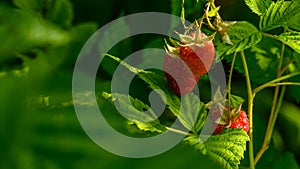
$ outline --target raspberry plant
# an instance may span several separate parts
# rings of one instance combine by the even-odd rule
[[[0,125],[0,149],[3,154],[0,158],[0,169],[47,168],[67,169],[92,168],[200,168],[206,165],[225,169],[242,168],[259,169],[266,168],[275,169],[284,168],[295,169],[300,168],[295,158],[299,159],[299,107],[294,105],[300,101],[300,0],[244,0],[242,8],[247,8],[252,14],[229,16],[236,7],[227,1],[201,0],[141,1],[111,1],[111,5],[106,1],[89,0],[85,1],[55,0],[5,0],[0,2],[0,36],[2,40],[0,47]],[[181,17],[182,23],[170,21],[171,27],[183,27],[183,31],[177,30],[178,40],[151,35],[149,41],[136,37],[123,41],[108,53],[99,71],[101,78],[96,79],[97,102],[106,112],[107,120],[121,132],[134,137],[149,137],[169,132],[186,136],[177,147],[158,158],[134,160],[116,157],[98,147],[86,136],[78,122],[73,106],[77,104],[88,106],[92,103],[72,99],[70,87],[75,59],[86,41],[96,30],[111,19],[120,6],[129,6],[119,11],[118,16],[123,16],[144,6],[150,6]],[[212,100],[199,98],[191,89],[180,96],[168,86],[168,80],[163,72],[152,70],[142,70],[123,61],[126,56],[140,46],[144,48],[149,47],[168,48],[167,44],[175,48],[180,46],[183,54],[192,45],[188,45],[195,30],[209,38],[193,40],[191,44],[208,41],[214,48],[215,54],[213,64],[207,67],[214,71],[214,65],[221,62],[225,65],[228,85],[226,90],[220,89],[215,92]],[[137,78],[129,95],[122,93],[110,93],[110,79],[117,65],[122,65],[130,72],[135,74]],[[154,90],[167,106],[163,114],[159,115],[151,108],[146,95],[149,90]],[[205,96],[208,92],[207,84],[210,77],[202,73],[197,75],[194,85],[199,88],[200,94]],[[241,111],[244,118],[249,118],[249,132],[247,127],[234,127]],[[114,116],[114,109],[111,103],[118,104],[120,109],[130,117],[126,120]],[[213,132],[214,127],[204,128],[205,123],[223,126],[213,136],[200,134],[205,131]],[[127,34],[132,30],[124,20],[122,29],[112,28],[111,32]],[[113,34],[106,34],[102,37],[107,42],[115,40]],[[170,127],[177,118],[181,125],[176,128]],[[91,93],[80,93],[80,97],[90,97]],[[188,20],[196,21],[189,25],[184,22]],[[194,72],[208,72],[201,69]],[[150,122],[140,122],[140,118]],[[221,113],[224,117],[222,121]]]
[[[216,6],[214,0],[197,2],[203,4],[204,14],[198,18],[194,15],[195,22],[188,26],[184,25],[185,17],[185,11],[191,10],[184,7],[184,1],[182,2],[181,17],[186,32],[195,27],[211,34],[218,33],[214,39],[217,55],[222,60],[226,60],[231,62],[231,68],[229,72],[228,87],[228,101],[226,101],[227,111],[238,107],[231,107],[231,97],[238,97],[231,94],[231,84],[233,72],[235,67],[239,72],[244,73],[247,92],[247,109],[249,121],[245,112],[241,111],[241,116],[235,117],[241,121],[236,123],[234,118],[229,125],[229,130],[224,127],[217,126],[217,130],[216,135],[204,142],[197,136],[205,123],[204,118],[207,114],[204,103],[199,100],[190,92],[194,85],[189,83],[190,88],[188,91],[183,88],[183,93],[180,93],[179,89],[170,84],[170,75],[166,73],[169,88],[179,95],[184,95],[181,99],[171,92],[167,92],[166,83],[162,77],[150,71],[146,71],[138,70],[115,57],[111,55],[106,55],[122,64],[146,82],[153,89],[160,89],[166,92],[167,99],[163,99],[168,106],[168,109],[179,119],[183,126],[192,133],[185,133],[189,136],[184,140],[204,154],[209,156],[217,162],[223,168],[231,169],[234,168],[239,168],[240,161],[243,157],[246,144],[248,140],[249,168],[254,169],[257,163],[269,146],[272,132],[277,118],[285,91],[287,85],[299,86],[300,84],[296,81],[288,81],[293,77],[299,76],[300,72],[292,68],[299,61],[294,61],[299,55],[299,29],[295,24],[300,8],[300,3],[293,1],[276,1],[278,2],[267,1],[245,0],[246,5],[256,14],[260,17],[258,28],[247,21],[224,21],[219,13],[220,6]],[[256,94],[267,87],[275,87],[274,95],[267,129],[262,147],[256,154],[254,154],[253,135],[254,130],[253,119],[253,102]],[[267,72],[277,76],[268,75],[268,77],[263,79],[251,79],[251,77],[248,63],[254,64],[251,57],[260,55],[265,51],[259,50],[267,38],[273,41],[281,41],[281,48],[277,58],[270,59],[277,64],[275,72]],[[133,121],[129,124],[136,124],[137,127],[144,131],[163,132],[155,127],[157,127],[180,133],[184,132],[169,127],[150,124],[140,124],[140,122]],[[179,55],[181,54],[167,44],[167,53]],[[266,69],[266,60],[260,60],[258,63],[261,69]],[[115,102],[121,102],[122,99],[112,94],[109,98]],[[182,41],[177,44],[187,44],[182,37],[186,36],[186,39],[190,39],[191,35],[179,35]],[[197,107],[195,108],[188,108],[180,113],[179,100],[184,103],[181,107]],[[191,61],[187,62],[185,57],[194,57],[190,55],[179,57],[189,66]],[[248,129],[244,131],[240,129],[231,129],[235,126],[242,126]],[[269,33],[276,28],[281,28],[278,34]],[[174,62],[173,72],[181,72]],[[191,71],[195,75],[195,67],[190,67]],[[138,109],[149,109],[149,107],[135,107]],[[184,78],[177,78],[179,85]],[[204,55],[201,53],[197,53],[197,48],[195,51],[198,55]],[[198,69],[205,69],[198,65]],[[196,119],[195,126],[193,122],[193,119]],[[290,55],[286,55],[288,50]],[[199,77],[195,77],[197,82]],[[253,88],[254,81],[256,87]],[[109,96],[105,92],[104,96]],[[252,70],[257,69],[253,66]],[[203,29],[201,25],[205,25]],[[222,129],[227,131],[222,132]]]

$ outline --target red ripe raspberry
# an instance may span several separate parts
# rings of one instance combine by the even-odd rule
[[[234,114],[230,116],[227,116],[231,118],[226,118],[226,115],[224,120],[221,120],[227,124],[218,124],[216,121],[213,127],[215,129],[213,134],[217,134],[221,132],[224,128],[241,128],[245,131],[248,132],[249,130],[249,120],[245,111],[241,110],[240,110],[238,115]]]
[[[167,46],[168,53],[165,56],[163,64],[163,68],[165,75],[167,79],[169,88],[177,94],[180,95],[184,95],[192,91],[197,83],[199,79],[202,75],[207,73],[211,66],[214,60],[215,52],[214,45],[211,38],[202,33],[198,30],[199,32],[195,31],[189,35],[182,35],[181,37],[182,41],[178,47],[172,47],[168,45]]]

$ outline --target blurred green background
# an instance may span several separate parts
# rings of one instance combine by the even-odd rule
[[[184,144],[180,144],[166,153],[153,157],[142,159],[130,159],[111,154],[98,146],[85,134],[78,121],[72,103],[72,78],[73,66],[82,47],[86,41],[98,28],[121,16],[138,12],[154,11],[175,14],[179,16],[181,0],[154,0],[150,1],[132,0],[126,1],[108,0],[0,0],[0,7],[0,132],[0,169],[77,169],[81,168],[98,169],[111,168],[115,169],[136,168],[152,169],[157,168],[171,169],[188,168],[218,168],[211,160]],[[287,93],[279,118],[270,148],[258,164],[258,168],[266,168],[287,161],[294,164],[300,160],[300,109],[295,98]],[[260,148],[263,138],[270,108],[273,90],[269,89],[258,95],[255,104],[255,147],[256,151]],[[159,37],[146,35],[132,38],[123,41],[109,52],[123,58],[132,52],[149,46],[163,48],[163,38]],[[225,20],[246,20],[257,25],[258,18],[250,11],[242,1],[234,0],[223,2],[221,12]],[[99,90],[109,91],[109,82],[115,66],[115,63],[105,62],[99,71],[101,76],[96,81]],[[246,98],[242,73],[234,72],[233,92]],[[201,3],[196,6],[190,6],[189,20],[202,15]],[[137,83],[134,93],[142,93],[145,88],[144,83]],[[209,97],[208,88],[210,84],[203,84],[201,90],[208,101]],[[110,121],[117,127],[125,127],[118,120],[111,117]],[[111,105],[100,99],[99,103],[103,109],[107,109]],[[241,165],[248,166],[247,154]],[[224,67],[228,69],[228,63],[224,62]]]

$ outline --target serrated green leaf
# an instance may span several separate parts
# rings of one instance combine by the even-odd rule
[[[227,32],[233,45],[228,45],[224,43],[219,42],[217,45],[217,51],[218,55],[222,56],[224,54],[228,55],[232,53],[241,51],[246,49],[260,42],[262,37],[260,33],[256,28],[256,27],[249,23],[245,21],[241,21],[229,27],[228,32]]]
[[[249,72],[252,81],[256,83],[261,84],[265,83],[276,78],[277,66],[279,60],[282,43],[281,42],[277,40],[264,37],[261,42],[247,50],[245,50],[245,54]],[[284,58],[283,61],[282,65],[287,65],[293,58],[293,50],[290,48],[285,48]],[[243,73],[244,73],[244,71],[243,64],[241,60],[240,53],[237,53],[236,61],[234,67],[238,72]],[[231,62],[233,57],[230,55],[226,57],[224,58],[230,62]]]
[[[209,156],[213,158],[221,165],[225,168],[229,169],[233,169],[238,168],[239,162],[242,157],[243,159],[244,151],[245,149],[246,151],[246,142],[249,141],[249,137],[246,132],[240,129],[224,129],[220,134],[212,136],[205,142],[205,146],[207,150]],[[222,146],[223,144],[223,148],[220,148],[220,144]]]
[[[279,40],[289,46],[297,52],[300,53],[300,32],[295,32],[295,31],[293,32],[287,32],[283,33],[278,36],[276,36]]]
[[[230,95],[232,96],[228,99],[230,99],[230,103],[232,108],[238,108],[244,101],[244,99],[240,97],[235,95]]]
[[[265,13],[265,12],[271,4],[272,1],[270,0],[245,0],[246,5],[255,13],[258,15],[261,15]]]
[[[259,26],[261,31],[267,31],[276,28],[280,26],[286,26],[289,21],[295,16],[299,14],[300,10],[300,4],[299,2],[285,1],[278,1],[276,2],[277,3],[273,2],[265,13],[265,14],[261,16]]]
[[[206,151],[204,143],[200,140],[200,139],[198,135],[191,135],[185,138],[184,139],[183,141],[192,146],[197,150],[201,152],[201,153],[205,155],[207,154],[207,149]]]
[[[287,25],[288,27],[298,31],[300,31],[300,13],[296,15],[292,18],[293,19],[288,20]]]
[[[199,132],[202,128],[205,122],[206,112],[205,108],[204,103],[200,102],[199,98],[194,94],[193,93],[189,93],[189,94],[184,95],[181,100],[182,107],[181,108],[181,112],[178,117],[179,121],[183,124],[183,126],[194,133],[195,133]]]
[[[117,106],[118,106],[118,111],[122,112],[122,114],[126,116],[129,121],[128,120],[128,125],[132,125],[133,124],[137,126],[140,130],[145,131],[156,132],[160,133],[164,131],[165,127],[162,125],[160,123],[157,116],[156,115],[150,107],[139,100],[130,96],[123,94],[115,93],[111,94],[104,92],[101,95],[106,99],[112,102]],[[148,122],[143,122],[143,121],[147,121]]]
[[[208,156],[219,164],[222,168],[227,169],[237,169],[240,163],[240,161],[244,156],[244,152],[246,149],[246,142],[249,141],[249,137],[245,131],[241,129],[224,129],[220,134],[211,136],[203,143],[197,136],[193,135],[187,137],[184,141],[191,145],[201,152],[203,154]]]
[[[150,71],[141,70],[130,65],[126,63],[117,57],[107,54],[106,56],[110,57],[111,58],[124,66],[130,71],[133,73],[134,73],[147,83],[148,83],[151,88],[154,89],[161,89],[159,90],[155,90],[161,97],[164,102],[168,105],[168,107],[175,116],[178,116],[180,113],[180,108],[181,102],[180,104],[180,99],[175,93],[168,89],[167,84],[166,78],[163,76]]]

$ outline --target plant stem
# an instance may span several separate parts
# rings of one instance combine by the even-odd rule
[[[262,32],[261,33],[262,35],[266,37],[272,38],[273,39],[278,40],[278,38],[274,35]]]
[[[299,75],[300,75],[300,72],[294,72],[296,73],[287,74],[289,75],[282,76],[279,78],[273,80],[262,85],[258,87],[253,90],[253,94],[255,94],[264,89],[265,88],[274,86],[278,86],[275,84],[281,84],[279,83],[275,83],[277,82],[281,82],[279,81],[285,80],[292,77]],[[298,85],[297,83],[294,85]],[[289,83],[288,82],[285,82],[285,83]],[[289,82],[290,83],[291,83],[293,82]],[[292,85],[294,84],[289,84]]]
[[[300,83],[294,82],[282,82],[278,83],[274,83],[270,84],[267,86],[264,87],[273,87],[282,86],[293,85],[300,86]],[[258,92],[257,90],[256,93]],[[260,89],[259,91],[261,91]]]
[[[285,45],[283,42],[282,45],[280,57],[277,69],[277,78],[281,77],[282,73],[281,70],[283,59],[285,47]]]
[[[228,92],[227,90],[228,94],[228,107],[230,110],[231,105],[230,101],[231,95],[231,88],[232,76],[235,62],[236,58],[236,56],[237,52],[235,52],[233,56],[233,60],[232,61],[230,70],[229,75],[228,85],[227,88]]]
[[[286,86],[283,86],[281,90],[281,92],[278,101],[275,111],[273,115],[271,114],[270,117],[266,133],[265,138],[263,144],[263,145],[260,150],[257,154],[254,161],[255,163],[256,164],[259,160],[263,154],[269,147],[269,145],[273,131],[277,117],[279,113],[283,100],[284,94],[285,94]],[[271,120],[271,115],[272,115],[272,119]]]
[[[169,131],[182,135],[187,136],[188,135],[192,135],[190,133],[180,130],[169,127],[166,127],[168,131]]]
[[[281,105],[277,105],[278,98],[280,87],[281,86],[276,86],[275,89],[273,99],[270,116],[268,122],[267,128],[264,139],[263,144],[261,148],[255,158],[255,164],[257,163],[263,154],[269,147],[269,145],[273,130],[277,116],[276,113],[276,109],[278,109],[281,107],[277,108],[277,107]],[[281,77],[282,73],[281,70],[283,59],[285,47],[285,46],[282,42],[282,46],[279,60],[277,68],[277,79]],[[283,92],[282,94],[284,94]],[[283,99],[283,96],[282,97]]]
[[[253,146],[253,99],[254,99],[251,86],[250,78],[249,73],[245,56],[244,51],[241,51],[241,57],[243,64],[246,80],[247,89],[248,97],[248,107],[249,125],[249,135],[250,139],[249,144],[249,155],[250,169],[255,169],[254,157]]]

